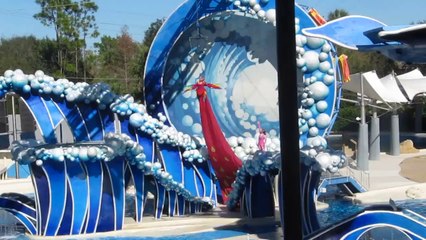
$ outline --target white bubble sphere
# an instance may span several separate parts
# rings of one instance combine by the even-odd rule
[[[325,99],[328,95],[329,93],[329,89],[323,82],[319,82],[319,81],[312,84],[308,87],[312,94],[311,95],[312,98],[317,101]]]
[[[331,120],[329,115],[324,113],[319,114],[316,118],[317,124],[317,126],[318,128],[323,129],[329,126]]]
[[[325,41],[323,39],[319,38],[312,37],[308,37],[307,39],[307,43],[308,47],[312,49],[316,49],[322,47],[324,45]]]
[[[307,71],[311,71],[309,72],[316,70],[319,66],[320,62],[319,59],[319,55],[317,52],[313,51],[308,51],[303,55],[303,59],[304,57],[306,63]]]
[[[267,9],[266,15],[266,19],[271,22],[275,22],[276,18],[276,13],[275,9],[269,9],[268,11]]]

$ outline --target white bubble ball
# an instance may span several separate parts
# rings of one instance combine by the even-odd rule
[[[255,4],[253,7],[253,9],[256,13],[257,12],[261,10],[261,6],[259,4]]]
[[[275,22],[276,18],[276,13],[275,9],[269,9],[268,11],[267,9],[266,15],[266,19],[271,22]]]
[[[329,153],[319,153],[315,158],[317,162],[321,168],[321,169],[325,171],[331,164],[332,162],[331,158]]]
[[[319,55],[317,52],[313,51],[308,51],[303,55],[303,59],[304,58],[306,63],[307,71],[312,71],[316,70],[319,66],[320,62],[319,59]]]
[[[319,100],[316,104],[316,107],[317,111],[322,113],[323,112],[326,110],[327,110],[328,106],[328,103],[326,101],[322,100],[320,102]]]
[[[327,60],[329,56],[327,53],[321,52],[319,55],[319,60],[322,61],[322,62]]]
[[[324,39],[312,37],[308,37],[307,39],[307,43],[308,47],[312,49],[316,49],[322,47],[324,45],[325,41]]]
[[[37,162],[35,162],[37,166],[42,166],[43,165],[43,161],[39,159],[37,160],[35,161]]]
[[[297,67],[300,68],[304,66],[306,62],[304,58],[297,58],[296,61]]]
[[[264,18],[266,16],[266,12],[263,10],[259,10],[257,13],[258,17],[260,18]]]
[[[322,62],[319,65],[319,69],[320,71],[326,73],[330,68],[331,70],[331,66],[330,62],[326,61]]]
[[[328,74],[324,76],[323,81],[326,85],[331,85],[334,81],[334,76],[328,75]]]
[[[328,96],[329,92],[329,88],[322,82],[315,82],[308,87],[312,94],[311,95],[312,98],[317,101],[325,99]]]
[[[248,2],[250,6],[255,6],[257,4],[257,0],[249,0]]]
[[[324,113],[319,114],[316,118],[317,124],[317,126],[318,128],[323,129],[329,126],[331,120],[329,115]]]
[[[322,48],[322,52],[329,53],[331,51],[331,47],[330,44],[326,43],[325,43]]]
[[[317,136],[319,133],[319,131],[317,127],[311,127],[309,130],[309,135],[313,137]]]
[[[312,118],[308,120],[308,126],[311,127],[315,126],[316,122],[316,120]]]

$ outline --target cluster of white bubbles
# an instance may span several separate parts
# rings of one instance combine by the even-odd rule
[[[342,151],[338,150],[334,150],[327,148],[327,143],[325,139],[320,136],[316,136],[308,139],[307,143],[301,150],[302,162],[307,166],[312,166],[314,170],[323,172],[328,171],[332,173],[337,173],[338,169],[344,167],[346,160],[346,156]]]
[[[147,161],[142,147],[125,134],[108,133],[105,137],[105,144],[90,144],[67,146],[42,145],[41,142],[33,140],[23,140],[14,142],[12,146],[12,154],[15,160],[22,164],[28,164],[35,162],[38,166],[42,166],[44,161],[58,161],[62,162],[66,160],[79,162],[110,161],[119,156],[125,156],[125,158],[130,164],[135,166],[147,175],[153,175],[166,189],[175,191],[189,201],[201,203],[215,204],[210,198],[203,198],[194,196],[186,189],[182,183],[174,180],[172,175],[164,170],[160,162],[155,163]]]
[[[228,2],[232,3],[234,7],[235,7],[244,13],[248,13],[254,16],[257,16],[259,19],[270,22],[274,24],[275,24],[276,20],[276,13],[275,9],[269,9],[265,11],[262,7],[268,4],[270,0],[228,0]]]
[[[234,209],[238,202],[238,200],[243,191],[248,178],[257,175],[265,176],[273,171],[277,173],[280,168],[281,161],[280,152],[268,152],[258,151],[253,155],[252,155],[246,159],[242,166],[237,172],[235,181],[232,184],[232,191],[228,196],[228,200],[227,205],[229,209]]]
[[[121,116],[130,118],[129,121],[132,126],[148,134],[160,144],[168,144],[184,148],[184,160],[202,162],[205,160],[195,144],[192,140],[190,136],[177,131],[173,128],[165,125],[167,118],[163,114],[159,113],[158,118],[154,118],[147,114],[145,106],[134,101],[134,98],[129,95],[119,96],[112,92],[108,84],[102,83],[98,83],[91,85],[83,82],[73,83],[66,79],[59,79],[55,81],[54,78],[47,75],[42,71],[38,70],[33,74],[24,74],[19,68],[14,71],[10,70],[5,71],[4,76],[0,76],[0,98],[9,91],[15,91],[19,93],[30,93],[62,98],[71,103],[83,102],[87,104],[93,103],[97,103],[101,110],[109,108],[115,113]]]
[[[227,139],[228,143],[238,158],[244,161],[250,158],[252,158],[255,153],[259,150],[256,139],[251,137],[237,137],[233,136]],[[266,150],[270,152],[275,152],[280,151],[280,141],[278,137],[274,137],[272,138],[268,138],[266,142]]]

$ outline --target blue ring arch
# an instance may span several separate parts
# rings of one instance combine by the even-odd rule
[[[226,137],[235,136],[254,136],[256,123],[258,121],[262,122],[262,127],[268,129],[274,129],[277,134],[279,133],[279,120],[269,121],[260,115],[249,115],[251,123],[246,131],[240,123],[241,119],[236,118],[231,109],[230,97],[233,90],[231,86],[235,86],[237,75],[257,63],[241,53],[249,54],[251,45],[240,41],[241,46],[235,46],[239,43],[214,39],[208,52],[201,60],[201,64],[194,62],[194,58],[196,47],[192,46],[187,38],[196,35],[198,25],[203,27],[201,32],[203,37],[211,26],[205,24],[210,21],[228,17],[233,19],[246,18],[246,22],[261,24],[261,26],[275,28],[272,24],[253,17],[244,15],[229,1],[193,0],[188,0],[180,6],[165,22],[155,38],[147,58],[147,63],[145,67],[145,99],[148,111],[152,116],[162,112],[167,116],[169,125],[173,125],[180,131],[193,135],[202,135],[200,126],[194,130],[194,125],[200,124],[197,114],[197,103],[195,98],[184,98],[182,92],[185,86],[193,83],[200,72],[204,71],[207,80],[222,85],[226,92],[225,94],[219,90],[211,91],[209,95],[213,102],[212,107]],[[327,128],[319,129],[319,136],[325,135],[332,126],[338,103],[337,99],[339,94],[336,70],[334,76],[334,83],[328,86],[329,94],[325,100],[329,106],[324,113],[330,116],[331,120],[330,124]],[[230,59],[227,63],[221,58],[224,51],[233,51],[233,60],[239,61],[239,65],[233,64],[236,68],[233,73],[229,72],[220,72],[226,79],[225,81],[216,76],[217,72],[212,63],[219,60],[221,64],[230,64]],[[301,29],[316,25],[305,8],[296,4],[295,9]],[[338,68],[335,64],[333,51],[330,51],[327,60],[334,70]],[[261,6],[264,11],[276,8],[273,0]],[[300,138],[304,144],[309,136],[307,131],[302,134]],[[303,79],[311,77],[312,72],[302,73]],[[180,72],[182,65],[187,67],[184,73]],[[269,58],[270,64],[274,68],[274,59]],[[217,43],[221,43],[224,47],[217,47]],[[320,113],[314,111],[314,118]],[[228,99],[225,104],[223,98]],[[190,121],[184,122],[186,117]],[[218,48],[212,53],[214,47]],[[253,111],[250,107],[245,108]],[[176,57],[181,54],[180,59]]]

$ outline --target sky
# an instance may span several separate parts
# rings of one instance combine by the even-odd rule
[[[145,31],[151,23],[157,19],[169,16],[185,0],[93,0],[98,4],[99,8],[95,16],[101,35],[106,35],[115,36],[119,35],[123,26],[127,25],[130,34],[135,41],[142,41]],[[313,7],[318,10],[321,15],[326,16],[332,11],[336,9],[344,9],[351,14],[369,16],[389,25],[402,25],[420,21],[426,19],[426,0],[409,0],[405,1],[399,0],[299,0],[298,3]],[[16,36],[24,36],[33,35],[39,38],[49,37],[54,39],[55,33],[53,28],[44,26],[32,16],[40,11],[40,6],[35,3],[35,0],[2,0],[0,8],[0,38],[10,38]],[[99,39],[90,39],[89,45]]]

